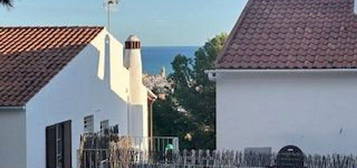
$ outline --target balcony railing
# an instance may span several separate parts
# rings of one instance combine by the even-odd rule
[[[166,159],[171,153],[179,151],[179,139],[176,137],[136,137],[105,135],[92,135],[86,135],[81,138],[81,149],[78,150],[77,157],[78,159],[77,168],[95,168],[128,167],[125,163],[138,163],[145,162],[145,163],[152,162],[150,163],[165,161]]]

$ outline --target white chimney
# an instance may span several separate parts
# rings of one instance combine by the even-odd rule
[[[141,43],[139,38],[138,37],[134,35],[130,35],[126,41],[125,44],[125,66],[129,69],[130,81],[130,100],[132,104],[141,104],[143,100],[143,93],[147,93],[143,90],[142,74],[142,70],[141,49]]]

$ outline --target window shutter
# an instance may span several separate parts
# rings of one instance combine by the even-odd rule
[[[56,168],[56,126],[46,127],[46,168]]]
[[[72,146],[71,141],[72,139],[71,134],[72,136],[71,129],[71,121],[67,121],[63,123],[64,133],[63,131],[64,149],[63,155],[64,153],[64,168],[71,168],[72,162]]]

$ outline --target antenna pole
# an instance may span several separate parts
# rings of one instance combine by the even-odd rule
[[[111,11],[110,7],[111,5],[109,1],[108,0],[107,9],[108,7],[107,12],[107,20],[108,18],[107,23],[109,33],[111,28],[111,22],[110,24],[111,20],[110,11],[111,13],[110,9]]]
[[[119,4],[119,0],[103,0],[105,1],[105,5],[107,9],[107,26],[109,33],[111,29],[111,12],[112,8],[111,7],[115,5],[118,5]]]

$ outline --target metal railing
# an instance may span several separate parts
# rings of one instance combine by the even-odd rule
[[[81,139],[81,148],[77,152],[77,168],[119,168],[128,164],[136,164],[147,163],[151,163],[158,162],[165,159],[166,155],[171,152],[179,152],[179,139],[176,137],[143,137],[121,136],[114,136],[92,135],[87,135]]]
[[[135,137],[131,136],[129,137],[125,137],[128,138],[132,143],[134,148],[136,149],[140,149],[145,151],[156,152],[160,152],[165,151],[166,148],[172,148],[172,150],[178,151],[179,149],[179,139],[176,137]]]

